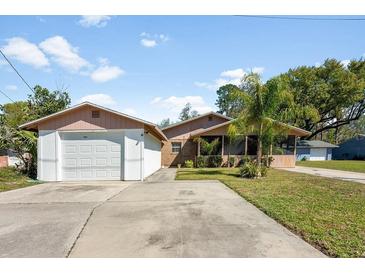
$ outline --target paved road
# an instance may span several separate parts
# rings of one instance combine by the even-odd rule
[[[296,168],[279,168],[281,169],[294,172],[304,173],[319,176],[337,179],[348,181],[351,181],[365,184],[365,173],[361,173],[345,171],[329,169],[317,168],[298,166],[294,167]]]
[[[0,257],[181,257],[320,257],[324,255],[264,214],[224,185],[216,181],[195,182],[191,181],[156,181],[141,183],[102,182],[76,183],[52,183],[6,192],[0,194]]]

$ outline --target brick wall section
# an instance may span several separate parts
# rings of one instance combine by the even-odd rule
[[[170,139],[169,141],[165,142],[163,142],[162,151],[161,149],[162,161],[162,166],[166,167],[173,166],[177,166],[177,164],[184,164],[185,160],[191,160],[195,161],[195,157],[197,154],[197,144],[190,139]],[[172,153],[172,142],[181,142],[182,144],[181,148],[182,148],[180,153]]]
[[[8,165],[8,156],[0,156],[0,168],[3,167],[7,167]]]

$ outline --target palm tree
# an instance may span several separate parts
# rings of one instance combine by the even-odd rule
[[[283,105],[289,106],[292,100],[291,96],[283,87],[283,83],[278,81],[279,80],[270,81],[265,84],[262,83],[258,74],[250,73],[245,76],[242,80],[242,84],[241,88],[244,93],[245,108],[241,112],[238,117],[229,127],[228,134],[232,136],[239,134],[245,135],[250,134],[255,134],[257,137],[257,162],[259,166],[261,165],[263,150],[263,141],[272,142],[275,136],[283,134],[288,129],[284,124],[277,121],[282,116],[287,114],[289,110],[288,106],[283,109],[282,108]]]

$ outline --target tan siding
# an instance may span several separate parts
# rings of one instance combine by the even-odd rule
[[[41,130],[86,130],[109,129],[125,129],[142,128],[144,127],[143,123],[134,120],[119,116],[115,114],[99,109],[93,108],[91,105],[82,107],[47,120],[39,124],[38,129]],[[100,118],[91,118],[91,110],[100,110]]]
[[[163,130],[164,134],[170,139],[171,138],[178,139],[187,138],[189,137],[191,132],[200,129],[205,129],[213,126],[219,124],[223,123],[227,121],[225,118],[213,115],[211,115],[212,119],[213,120],[209,121],[209,116],[204,116],[200,118],[194,120],[165,130]]]
[[[273,155],[274,160],[273,161],[271,164],[271,167],[295,167],[295,155]]]

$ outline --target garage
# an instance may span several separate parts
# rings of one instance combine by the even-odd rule
[[[84,133],[61,133],[60,137],[61,141],[62,176],[62,180],[66,181],[69,180],[122,180],[121,171],[121,163],[123,139],[121,132],[108,133],[102,132],[86,132]]]
[[[88,102],[85,102],[62,111],[22,125],[21,128],[38,132],[37,158],[37,176],[39,180],[48,181],[83,181],[120,180],[141,181],[161,168],[161,149],[163,142],[168,139],[155,124]]]
[[[310,159],[312,161],[317,161],[326,160],[327,158],[327,149],[325,148],[311,148],[311,152]]]

